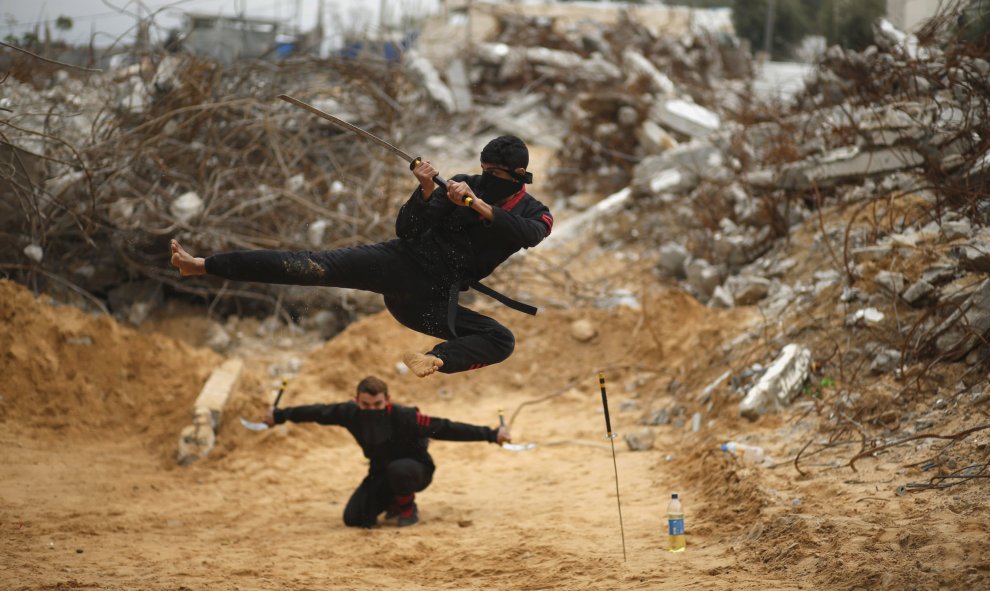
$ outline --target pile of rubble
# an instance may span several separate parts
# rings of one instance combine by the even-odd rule
[[[907,386],[886,385],[900,398],[938,396],[934,363],[958,361],[971,368],[952,388],[979,397],[990,352],[990,228],[990,206],[985,198],[990,161],[990,67],[984,47],[956,41],[952,15],[943,15],[931,22],[920,40],[880,20],[875,27],[876,44],[859,53],[831,47],[795,103],[784,110],[749,110],[750,121],[723,119],[710,130],[637,162],[630,188],[615,194],[595,216],[613,212],[604,240],[610,249],[620,248],[627,240],[652,241],[657,245],[657,275],[673,280],[712,307],[757,305],[769,324],[734,341],[725,351],[766,337],[767,326],[775,326],[772,350],[780,353],[735,375],[723,375],[715,386],[727,385],[744,399],[739,411],[751,418],[788,403],[825,375],[836,375],[851,366],[865,369],[845,373],[844,390],[834,403],[854,407],[856,388],[883,375],[910,380]],[[835,328],[824,324],[837,317],[847,334],[845,345],[815,341],[814,333],[794,341],[802,331]],[[802,227],[812,246],[803,258],[790,256],[786,241]],[[859,416],[852,411],[831,416]]]
[[[138,324],[169,289],[215,299],[223,309],[279,308],[280,298],[275,289],[236,290],[211,281],[178,281],[167,265],[168,239],[177,236],[193,252],[259,248],[328,248],[391,237],[393,212],[407,195],[407,184],[392,184],[402,162],[384,159],[381,152],[275,97],[289,93],[385,137],[400,136],[400,130],[423,128],[433,109],[402,109],[399,103],[420,101],[421,88],[396,68],[384,63],[305,59],[277,64],[247,61],[225,66],[184,55],[167,55],[110,72],[89,73],[34,60],[37,68],[14,68],[25,75],[3,81],[4,144],[0,150],[5,166],[0,174],[4,197],[0,202],[0,264],[9,276],[85,307],[107,310]],[[345,317],[355,313],[354,299],[320,293],[299,298],[323,297]]]

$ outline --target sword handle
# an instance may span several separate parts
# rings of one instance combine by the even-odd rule
[[[503,410],[501,407],[498,409],[498,413],[500,422],[500,426],[504,427],[505,426],[505,422]]]
[[[283,377],[281,385],[275,400],[273,404],[273,408],[277,408],[277,407],[286,387],[287,383],[287,379]]]
[[[447,181],[439,175],[436,175],[432,177],[433,180],[439,187],[446,188]],[[422,162],[422,157],[415,157],[410,163],[410,170],[412,170]]]
[[[612,437],[612,430],[610,422],[610,418],[607,400],[605,381],[605,377],[603,373],[599,373],[599,378],[602,401],[608,437]]]

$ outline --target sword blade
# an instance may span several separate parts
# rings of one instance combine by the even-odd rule
[[[412,163],[416,159],[388,142],[354,125],[327,113],[307,103],[287,95],[281,94],[278,98],[312,113],[330,122],[338,127],[356,134],[377,144],[404,159],[407,162]]]
[[[248,421],[244,418],[240,418],[241,424],[246,428],[253,431],[261,431],[266,430],[269,428],[267,424],[259,422]]]

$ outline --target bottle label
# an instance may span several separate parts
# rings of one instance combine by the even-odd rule
[[[672,518],[668,520],[669,535],[684,535],[684,518]]]

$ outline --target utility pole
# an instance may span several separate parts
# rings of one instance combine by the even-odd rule
[[[765,23],[764,42],[764,51],[767,55],[767,59],[770,60],[772,53],[772,43],[774,24],[776,0],[767,0],[767,14]]]

